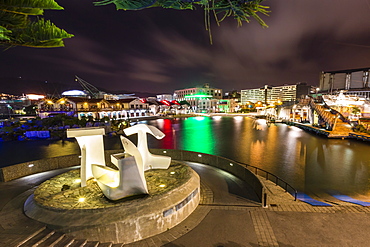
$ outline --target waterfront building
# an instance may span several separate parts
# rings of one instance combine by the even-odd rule
[[[218,108],[217,111],[219,112],[223,112],[228,113],[228,112],[232,113],[234,112],[238,112],[241,108],[240,92],[236,91],[231,91],[233,92],[226,92],[223,98],[224,99],[219,100],[217,107]]]
[[[345,94],[345,91],[342,91],[338,94],[332,94],[322,95],[322,98],[326,105],[335,110],[339,112],[345,117],[352,121],[357,121],[360,117],[369,118],[370,116],[370,102],[364,98],[357,96]]]
[[[162,100],[170,101],[170,102],[174,100],[173,95],[171,94],[158,94],[160,95],[156,95],[156,100],[159,101],[164,101]]]
[[[277,102],[281,103],[294,102],[304,96],[310,94],[311,87],[304,83],[298,83],[293,85],[271,86],[265,85],[264,87],[258,88],[241,90],[241,101],[242,105],[246,105],[249,102],[256,103],[261,102],[267,104],[267,105],[272,104],[276,104]]]
[[[98,99],[92,99],[77,97],[65,97],[58,99],[45,99],[38,104],[38,116],[43,118],[57,114],[64,114],[80,118],[85,117],[91,117],[94,119],[100,119],[106,117],[113,119],[126,119],[131,117],[148,116],[149,115],[149,103],[143,101],[137,98],[130,98],[114,100]]]
[[[32,94],[24,94],[20,96],[9,94],[0,93],[0,117],[3,118],[9,118],[12,116],[19,116],[27,114],[29,114],[29,109],[27,109],[27,108],[35,106],[36,102],[41,99],[42,99],[46,96],[42,95]]]
[[[369,78],[370,68],[361,68],[357,69],[352,69],[332,71],[325,71],[321,72],[320,81],[320,87],[319,85],[320,91],[324,94],[332,94],[344,90],[346,90],[342,92],[345,94],[359,96],[369,100],[370,98],[370,89]]]
[[[213,88],[207,83],[202,87],[198,87],[176,90],[174,93],[174,100],[179,101],[177,102],[183,101],[187,101],[194,112],[213,112],[217,111],[217,104],[222,97],[223,93],[222,94],[222,89]]]

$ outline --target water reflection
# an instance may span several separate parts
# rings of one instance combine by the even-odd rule
[[[140,122],[156,126],[165,133],[166,137],[159,141],[148,135],[149,148],[180,149],[219,155],[262,168],[284,179],[298,190],[306,193],[320,195],[332,190],[338,191],[344,194],[353,195],[370,196],[370,165],[369,144],[357,141],[329,139],[311,134],[294,127],[281,124],[273,124],[268,126],[265,121],[241,117],[242,118],[225,117],[219,118],[202,117],[198,118],[176,119],[163,119]],[[1,165],[8,165],[33,160],[64,155],[80,153],[77,143],[73,140],[64,142],[60,141],[55,142],[41,141],[9,142],[0,143],[0,151]],[[118,137],[105,137],[104,144],[106,149],[123,149]],[[129,136],[131,140],[136,143],[136,136]]]
[[[180,135],[182,138],[179,144],[179,149],[180,149],[205,153],[214,153],[214,142],[215,144],[214,136],[212,128],[211,119],[208,117],[192,117],[184,120],[183,122],[183,126],[180,131]]]

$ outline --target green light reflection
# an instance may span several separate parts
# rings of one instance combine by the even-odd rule
[[[183,137],[180,149],[191,151],[206,153],[212,154],[214,147],[214,136],[212,130],[212,122],[211,118],[207,117],[192,117],[184,120],[183,125],[182,133],[181,133]]]

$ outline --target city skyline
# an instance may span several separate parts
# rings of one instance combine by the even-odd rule
[[[75,74],[97,87],[110,91],[126,91],[162,93],[171,93],[177,89],[193,87],[207,83],[216,88],[222,88],[226,91],[254,88],[268,84],[273,86],[305,82],[310,85],[319,85],[319,72],[326,71],[370,67],[370,34],[369,17],[370,4],[368,0],[354,3],[348,0],[339,1],[334,5],[328,1],[263,1],[263,5],[271,6],[270,16],[261,16],[270,27],[264,29],[254,20],[238,28],[235,20],[224,21],[219,28],[212,22],[213,45],[210,44],[209,35],[204,26],[204,14],[202,9],[181,11],[154,8],[137,11],[116,11],[114,5],[94,7],[92,1],[74,2],[59,0],[58,3],[66,9],[62,11],[45,11],[45,17],[76,37],[65,40],[65,48],[42,49],[17,47],[1,52],[0,61],[1,75],[5,77],[20,77],[32,80],[48,81],[60,83],[74,84]]]

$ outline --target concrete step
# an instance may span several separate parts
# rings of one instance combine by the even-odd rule
[[[112,247],[113,245],[113,243],[109,242],[105,243],[101,243],[97,246],[100,247]],[[119,246],[124,246],[122,244]]]
[[[96,247],[100,246],[99,243],[100,245],[99,241],[89,241],[82,247]]]
[[[84,246],[87,242],[87,240],[81,239],[74,239],[74,241],[69,245],[67,246],[70,247],[84,247]]]
[[[121,243],[117,243],[119,244],[114,244],[110,247],[122,247],[125,245]],[[100,246],[99,245],[99,247],[100,247]]]
[[[28,237],[27,237],[26,241],[24,241],[18,245],[16,246],[27,247],[36,247],[51,235],[53,234],[53,231],[45,227],[36,232],[36,234],[33,234]]]
[[[74,240],[74,238],[70,236],[64,235],[63,234],[63,238],[60,241],[55,244],[54,243],[54,247],[65,247],[70,245],[68,244],[71,244]]]
[[[56,232],[50,229],[43,227],[32,234],[15,246],[18,247],[122,247],[125,245],[121,243],[119,244],[114,244],[110,242],[101,243],[98,241],[88,241],[84,239],[74,239],[72,236],[68,236],[62,233]]]
[[[52,232],[54,233],[51,235],[46,239],[42,242],[38,244],[38,247],[53,247],[62,240],[65,236],[65,234],[60,233],[56,232]]]
[[[15,247],[26,246],[24,244],[38,234],[46,229],[46,227],[43,227],[39,229],[33,233],[23,240],[14,246],[17,246]]]

